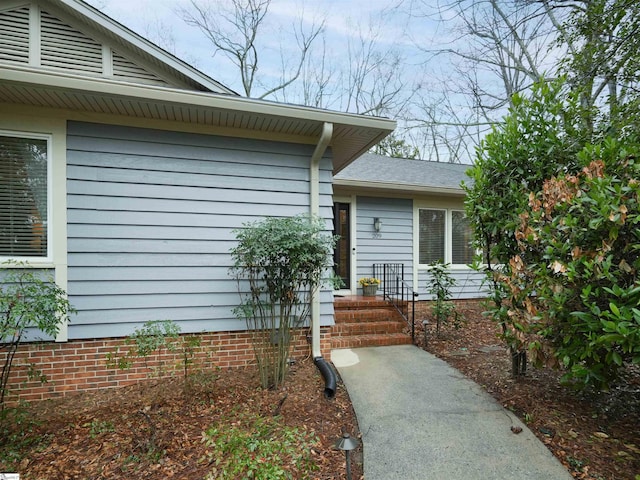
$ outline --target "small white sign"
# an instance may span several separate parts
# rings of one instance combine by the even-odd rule
[[[20,480],[20,474],[16,473],[0,473],[0,480]]]

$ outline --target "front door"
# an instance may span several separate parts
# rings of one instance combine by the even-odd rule
[[[350,240],[351,236],[350,225],[350,203],[335,202],[334,205],[334,233],[338,238],[334,252],[334,270],[337,276],[342,280],[343,284],[342,288],[350,289],[351,281],[351,260],[350,255],[351,249]]]

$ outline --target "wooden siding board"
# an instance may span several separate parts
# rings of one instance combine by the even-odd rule
[[[91,223],[96,227],[104,225],[119,225],[124,228],[128,226],[150,227],[170,227],[177,228],[184,227],[205,228],[209,227],[222,228],[237,228],[241,227],[241,221],[234,215],[224,214],[190,213],[154,212],[142,211],[102,210],[98,216],[92,210],[70,210],[68,214],[69,227],[72,228],[74,223]]]
[[[289,180],[285,182],[281,179],[253,176],[237,176],[214,174],[200,174],[152,171],[147,170],[133,169],[127,170],[123,169],[69,166],[68,171],[68,179],[73,180],[107,182],[125,188],[135,179],[135,185],[154,186],[158,184],[174,187],[189,187],[210,188],[243,191],[259,189],[272,191],[293,192],[308,191],[308,182],[304,180]],[[330,193],[326,184],[321,184],[322,194]]]
[[[267,216],[288,216],[307,213],[309,208],[308,168],[313,146],[238,139],[75,122],[68,122],[68,231],[69,297],[79,311],[68,328],[70,339],[127,335],[147,320],[170,319],[179,323],[183,332],[234,330],[246,329],[244,322],[235,318],[231,311],[239,302],[236,283],[227,272],[231,264],[230,250],[235,244],[234,229]],[[327,156],[321,163],[321,215],[330,218],[332,202],[331,196],[332,164]],[[333,297],[329,290],[321,293],[321,324],[333,323]]]
[[[115,197],[80,195],[69,195],[68,200],[68,208],[72,210],[82,210],[88,208],[94,211],[117,210],[139,212],[196,213],[230,215],[245,217],[244,220],[258,219],[267,216],[284,217],[293,214],[303,214],[308,212],[308,207],[304,209],[305,205],[294,206],[285,204],[262,203],[258,204],[247,203],[217,202],[213,203],[194,200],[167,200],[148,198],[137,198],[134,204],[129,197]]]
[[[212,305],[230,305],[228,292],[217,293],[210,292],[206,293],[170,293],[157,290],[156,292],[147,294],[132,294],[112,295],[101,292],[97,292],[93,295],[78,295],[74,293],[74,306],[79,310],[110,310],[114,308],[114,304],[119,309],[156,308],[172,308],[209,307]]]
[[[124,254],[117,252],[83,252],[79,253],[69,252],[69,266],[91,266],[97,268],[102,268],[106,266],[126,266],[149,267],[151,272],[156,268],[163,268],[169,266],[181,266],[196,267],[204,265],[208,265],[214,267],[223,267],[228,268],[231,263],[228,253],[212,254],[198,254],[182,253],[170,255],[159,253],[135,253],[131,252]]]
[[[68,194],[84,195],[88,202],[96,196],[109,197],[125,197],[131,201],[137,198],[148,199],[177,200],[192,200],[206,203],[213,202],[238,203],[261,203],[268,204],[273,203],[283,205],[305,205],[308,201],[308,193],[292,193],[279,191],[243,190],[200,187],[185,187],[162,184],[133,184],[72,181],[68,181]]]
[[[104,295],[129,295],[152,294],[159,292],[171,292],[177,294],[185,294],[208,293],[212,291],[220,291],[216,286],[216,281],[209,279],[205,281],[190,278],[181,280],[175,279],[164,280],[150,279],[146,278],[142,280],[133,280],[129,279],[125,281],[118,279],[114,281],[104,280],[86,280],[78,283],[74,289],[74,294],[78,296],[89,295],[94,295],[98,292]],[[219,284],[222,285],[227,279],[218,279]]]
[[[273,159],[268,159],[263,155],[248,155],[240,158],[236,157],[223,163],[208,160],[186,159],[182,162],[176,164],[176,159],[171,157],[159,157],[140,155],[121,155],[99,152],[69,152],[68,165],[80,165],[84,167],[95,167],[102,168],[104,164],[109,164],[111,169],[146,170],[179,173],[192,173],[235,176],[243,170],[237,165],[252,164],[252,174],[265,178],[284,180],[298,180],[309,181],[309,172],[307,168],[301,168],[291,160],[289,167],[278,163],[278,158],[274,155]]]
[[[226,240],[219,239],[215,241],[195,240],[166,240],[162,239],[142,240],[127,238],[106,239],[91,237],[73,238],[68,241],[68,252],[73,253],[91,253],[95,252],[123,254],[127,253],[138,254],[152,254],[179,255],[188,251],[190,255],[197,254],[227,254],[235,244],[233,238]],[[233,237],[229,231],[228,236]]]
[[[86,309],[78,312],[73,321],[69,326],[70,330],[87,325],[111,324],[112,332],[109,336],[115,337],[126,335],[128,333],[119,333],[119,324],[133,322],[139,327],[146,321],[168,319],[178,322],[186,320],[204,320],[213,322],[217,319],[239,321],[233,317],[231,306],[207,307],[192,307],[188,308],[176,307],[127,309],[121,308],[111,308],[107,310],[98,309],[94,310]],[[84,338],[98,338],[106,335],[99,334]]]
[[[69,223],[68,228],[68,235],[71,237],[90,238],[95,239],[99,238],[106,239],[136,238],[144,240],[182,240],[185,238],[190,238],[196,241],[227,240],[232,240],[236,238],[229,229],[215,226],[206,227],[170,226],[144,225],[135,225],[95,224],[91,230],[86,230],[81,224]]]
[[[72,150],[95,152],[109,152],[119,154],[148,155],[151,147],[160,158],[167,157],[191,159],[222,160],[232,151],[240,158],[247,158],[246,163],[262,164],[270,160],[276,165],[285,165],[299,168],[300,164],[295,158],[305,157],[307,165],[314,146],[299,144],[286,144],[286,149],[282,148],[282,143],[263,140],[250,140],[238,138],[145,129],[134,129],[124,126],[95,124],[82,122],[69,122],[69,128],[73,130],[74,136],[70,138],[68,146]],[[277,161],[280,157],[282,162]],[[161,149],[156,148],[161,145]]]
[[[76,265],[73,270],[69,272],[69,280],[76,281],[78,288],[86,283],[106,281],[123,282],[122,279],[127,279],[127,281],[149,281],[149,271],[147,267],[126,266],[122,267],[118,266],[102,266],[98,270],[92,266],[80,266]],[[224,269],[201,266],[193,267],[181,266],[173,267],[164,265],[162,269],[158,269],[154,273],[153,281],[203,281],[228,280],[228,274]]]
[[[140,328],[140,322],[122,322],[116,325],[112,323],[107,322],[101,323],[69,326],[69,334],[78,339],[93,338],[106,338],[128,336],[135,333],[136,329]],[[239,331],[246,330],[246,325],[241,321],[229,319],[224,319],[214,324],[210,319],[180,319],[179,324],[182,332],[196,333],[214,331]]]

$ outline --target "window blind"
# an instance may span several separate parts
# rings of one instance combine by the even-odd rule
[[[474,252],[472,245],[472,231],[464,212],[460,211],[452,211],[452,264],[470,264],[473,262]]]
[[[429,264],[438,261],[445,262],[445,217],[446,211],[442,210],[428,209],[419,209],[419,264]]]
[[[39,139],[0,135],[0,257],[47,257],[47,196],[48,142],[44,139]]]

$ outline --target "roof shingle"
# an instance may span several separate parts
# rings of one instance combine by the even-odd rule
[[[344,182],[354,182],[369,183],[382,186],[393,186],[397,188],[406,187],[409,191],[421,187],[426,190],[433,189],[449,189],[463,191],[460,184],[464,180],[466,184],[472,183],[470,179],[464,172],[472,166],[465,164],[458,164],[389,157],[370,153],[366,153],[335,175],[334,180],[337,184]]]

